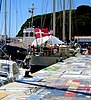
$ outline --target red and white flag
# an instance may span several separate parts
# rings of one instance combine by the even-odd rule
[[[38,33],[34,35],[36,35],[36,38],[41,38],[41,35],[43,37],[52,35],[48,33],[41,33],[43,34]]]
[[[48,33],[48,28],[44,28],[38,29],[40,28],[34,28],[34,30],[36,34],[35,33],[36,38],[39,38],[52,35],[49,31]]]

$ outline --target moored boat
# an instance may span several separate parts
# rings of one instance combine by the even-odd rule
[[[1,86],[14,81],[23,77],[25,73],[23,74],[20,70],[16,62],[11,60],[4,60],[0,59],[0,86]]]
[[[31,73],[33,73],[40,70],[53,64],[57,62],[60,58],[60,56],[44,56],[32,55],[31,58]]]
[[[36,33],[36,39],[32,42],[31,47],[33,51],[32,55],[31,56],[30,62],[31,68],[31,73],[33,73],[44,68],[49,66],[59,61],[59,60],[63,60],[61,59],[60,58],[62,54],[61,53],[61,47],[62,49],[61,45],[65,43],[63,42],[56,37],[51,34],[49,33],[51,32],[46,33],[42,31],[41,33],[41,29],[38,30],[40,31]]]

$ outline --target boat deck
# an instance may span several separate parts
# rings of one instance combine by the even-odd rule
[[[71,57],[65,60],[63,61],[65,62],[59,62],[53,65],[43,69],[37,72],[32,74],[33,78],[24,78],[17,80],[17,82],[10,83],[1,87],[0,88],[0,99],[5,100],[63,100],[91,100],[91,55],[80,55],[82,56],[75,57]]]

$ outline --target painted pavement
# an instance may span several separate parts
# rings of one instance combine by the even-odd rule
[[[12,83],[11,87],[8,87],[8,85],[2,89],[6,89],[8,91],[4,92],[6,90],[1,91],[1,87],[0,90],[1,93],[6,93],[8,96],[1,100],[63,100],[80,100],[78,99],[85,100],[91,100],[91,58],[90,54],[89,56],[71,57],[67,59],[63,62],[59,62],[55,64],[33,74],[34,78],[30,79],[31,78],[23,78],[19,80],[18,79],[16,83]],[[19,84],[23,84],[25,86],[18,85]],[[14,84],[15,87],[11,88]],[[9,92],[10,94],[7,94]],[[13,91],[13,94],[11,94],[12,93]],[[17,87],[16,85],[17,84]]]

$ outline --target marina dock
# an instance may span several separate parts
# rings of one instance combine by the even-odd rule
[[[91,100],[91,55],[81,55],[77,57],[72,57],[68,58],[62,62],[59,62],[41,70],[37,72],[32,74],[33,78],[25,78],[25,77],[18,80],[15,81],[17,82],[13,82],[0,87],[0,100],[63,100]]]

